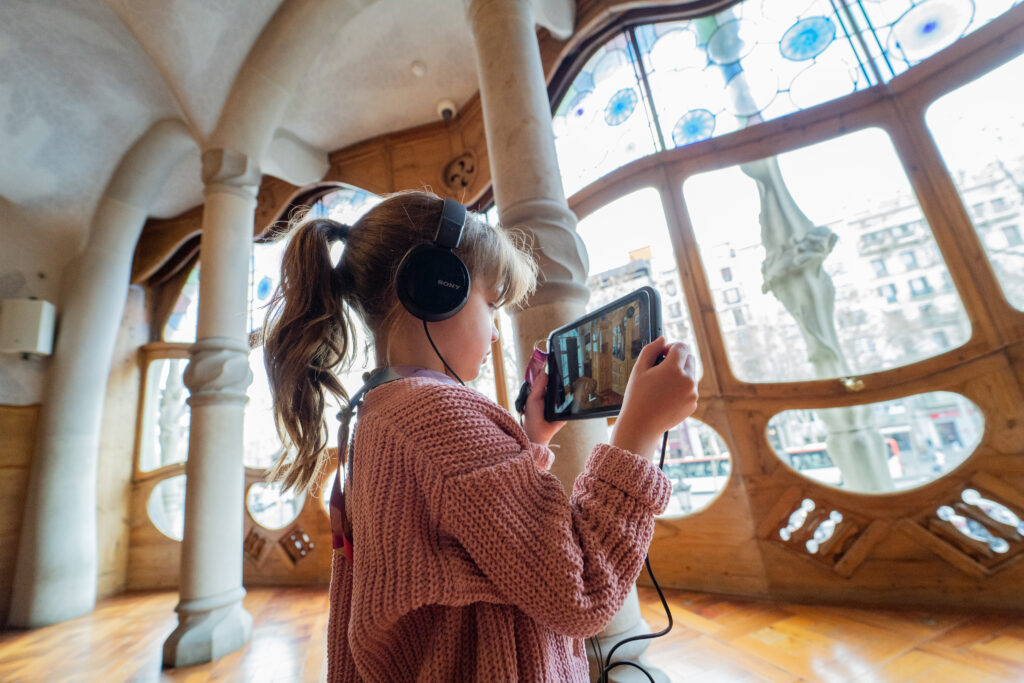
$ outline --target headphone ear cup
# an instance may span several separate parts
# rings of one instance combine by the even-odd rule
[[[399,300],[409,313],[418,318],[430,322],[437,322],[452,317],[462,309],[468,300],[470,285],[470,275],[464,263],[451,250],[426,242],[411,249],[402,260],[396,273],[396,289]]]

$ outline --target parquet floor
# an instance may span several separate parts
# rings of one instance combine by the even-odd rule
[[[899,610],[891,611],[769,603],[681,591],[666,591],[676,623],[672,633],[651,643],[648,659],[676,681],[854,681],[858,683],[910,681],[970,683],[996,681],[1024,681],[1024,616],[962,614]],[[92,614],[42,630],[0,632],[0,681],[318,681],[322,668],[327,611],[327,590],[304,588],[255,588],[248,593],[244,604],[255,620],[253,638],[245,648],[206,665],[166,671],[160,669],[161,642],[176,624],[174,592],[125,594],[103,601]],[[655,631],[664,624],[664,613],[652,589],[640,588],[643,613]]]

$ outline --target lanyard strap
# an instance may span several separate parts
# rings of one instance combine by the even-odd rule
[[[332,545],[335,550],[343,548],[347,560],[352,563],[353,557],[352,524],[345,503],[345,496],[342,490],[342,482],[352,468],[354,461],[354,435],[350,440],[350,429],[351,421],[368,392],[380,385],[405,378],[387,366],[364,375],[365,383],[349,401],[347,406],[337,414],[341,425],[339,432],[338,446],[339,450],[338,467],[331,493],[329,508],[332,533]]]

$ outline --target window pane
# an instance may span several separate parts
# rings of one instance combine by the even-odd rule
[[[849,2],[856,31],[861,33],[885,81],[904,71],[1006,12],[1016,2],[1011,0],[875,0],[863,2]]]
[[[933,238],[888,137],[879,129],[868,129],[773,157],[692,177],[683,184],[684,195],[713,294],[733,372],[740,379],[755,382],[804,380],[875,372],[915,362],[959,346],[970,337],[970,325]],[[728,310],[744,305],[746,325],[734,327]],[[908,274],[897,254],[913,250],[916,267]],[[728,284],[713,275],[728,267],[733,278]],[[931,315],[920,315],[921,304],[932,304]],[[894,264],[892,269],[879,268],[878,260]],[[945,345],[932,332],[945,332]]]
[[[249,352],[249,365],[254,379],[247,389],[248,401],[245,406],[243,448],[243,459],[245,466],[256,468],[270,468],[282,453],[283,447],[277,433],[273,418],[273,402],[269,387],[269,381],[265,370],[263,346]]]
[[[323,197],[313,206],[310,213],[310,217],[327,217],[348,225],[355,223],[362,215],[378,204],[382,200],[380,196],[355,187],[345,187]]]
[[[282,495],[280,482],[267,483],[263,482],[256,482],[251,485],[246,496],[246,507],[252,519],[265,528],[273,530],[283,528],[295,520],[303,507],[305,496],[303,492],[292,489]]]
[[[194,342],[196,338],[200,269],[198,262],[188,277],[184,286],[163,330],[163,340],[170,342]]]
[[[973,403],[961,395],[947,392],[931,392],[890,401],[846,408],[784,411],[769,421],[768,439],[776,454],[789,466],[801,474],[822,483],[864,493],[877,493],[919,486],[936,479],[959,465],[974,449],[980,441],[984,427],[982,414]]]
[[[619,34],[596,52],[576,77],[558,106],[552,123],[565,194],[570,195],[599,177],[631,161],[653,153],[658,149],[646,105],[645,97],[634,66],[635,58],[626,36]]]
[[[268,468],[279,458],[283,447],[277,435],[272,416],[272,403],[261,347],[250,352],[249,361],[254,380],[246,392],[249,398],[245,413],[245,463],[247,467]],[[266,305],[279,282],[281,261],[289,238],[287,234],[275,242],[254,244],[250,273],[250,293],[249,310],[251,330],[261,329],[264,321]],[[364,213],[381,201],[381,197],[357,188],[346,187],[326,195],[311,207],[308,217],[327,217],[349,225],[356,222]],[[369,341],[370,337],[355,314],[355,347],[353,366],[339,373],[339,379],[351,396],[363,385],[362,375],[376,366],[375,354]],[[327,446],[336,446],[338,425],[335,405],[329,402],[325,417],[327,424]],[[344,250],[344,243],[337,243],[330,253],[335,264]]]
[[[828,0],[813,0],[801,4],[797,15],[789,3],[748,1],[723,11],[714,16],[685,21],[662,23],[638,27],[636,33],[659,121],[667,147],[678,147],[736,130],[849,94],[870,85],[870,69],[862,65],[850,42],[843,39],[842,22]]]
[[[175,463],[183,462],[187,459],[190,418],[190,411],[186,401],[188,394],[182,379],[188,359],[158,359],[151,362],[147,368],[139,462],[139,470],[145,472]]]
[[[731,470],[731,458],[725,443],[714,429],[699,420],[691,418],[669,431],[664,471],[673,484],[671,501],[662,517],[673,517],[691,514],[704,508],[714,500],[727,483]]]
[[[1024,118],[1019,99],[1007,98],[1007,93],[1019,93],[1024,77],[1024,56],[1018,58],[937,100],[926,112],[926,122],[937,144],[991,262],[997,278],[1009,302],[1017,308],[1024,309],[1024,249],[1019,228],[1024,207]]]
[[[589,265],[587,285],[592,294],[586,309],[592,311],[645,285],[654,287],[661,296],[663,332],[668,341],[684,341],[697,356],[693,328],[684,296],[659,193],[652,188],[645,188],[615,200],[581,220],[576,228],[587,248]],[[701,360],[697,358],[698,377],[702,370]]]
[[[147,504],[147,511],[151,520],[160,532],[174,540],[182,541],[184,533],[184,511],[186,480],[185,475],[177,475],[158,482],[152,491]]]
[[[250,258],[249,282],[248,329],[250,333],[263,327],[266,314],[266,308],[280,280],[280,272],[281,264],[288,239],[282,239],[276,242],[254,244]]]

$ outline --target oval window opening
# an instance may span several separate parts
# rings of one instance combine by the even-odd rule
[[[670,431],[664,466],[664,472],[672,482],[672,496],[669,504],[662,516],[666,518],[690,515],[707,507],[721,492],[728,481],[731,471],[731,457],[726,443],[712,427],[694,418],[690,418]]]
[[[767,435],[774,452],[790,467],[802,475],[824,484],[862,493],[884,493],[917,487],[937,479],[961,464],[973,451],[980,441],[984,426],[982,414],[975,404],[961,395],[949,392],[932,392],[913,395],[890,401],[838,408],[783,411],[769,421]]]
[[[293,489],[282,494],[280,482],[265,483],[257,482],[250,486],[246,499],[246,508],[253,520],[267,529],[274,530],[283,528],[295,520],[302,509],[305,497],[304,492],[297,492]]]
[[[184,510],[186,479],[185,475],[177,475],[158,482],[150,494],[147,505],[147,511],[150,519],[159,531],[170,538],[179,541],[183,540],[184,530]]]

